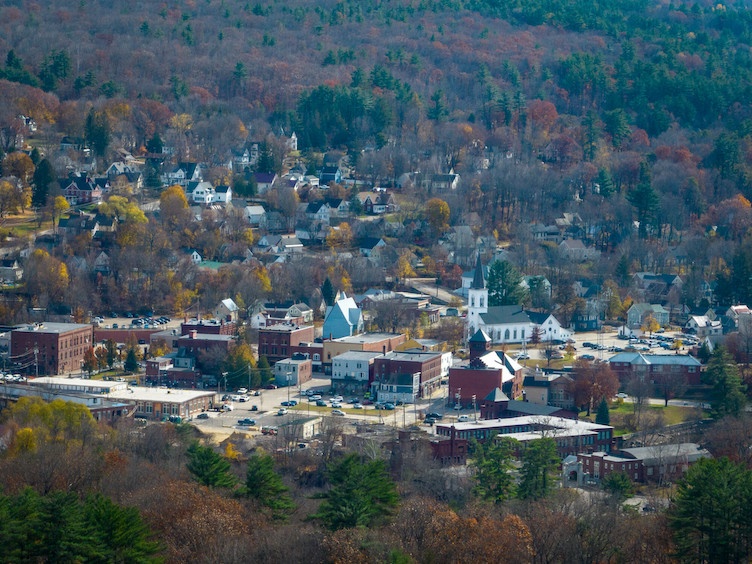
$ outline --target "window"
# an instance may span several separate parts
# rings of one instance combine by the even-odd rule
[[[509,340],[510,336],[510,334],[509,329],[506,329],[504,335],[504,340]]]
[[[471,298],[471,307],[474,307],[475,305],[475,300],[474,296],[472,297]]]

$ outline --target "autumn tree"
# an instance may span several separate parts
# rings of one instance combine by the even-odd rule
[[[234,389],[246,384],[249,388],[258,387],[258,383],[254,387],[252,375],[256,368],[256,362],[254,353],[250,345],[246,343],[240,343],[232,349],[227,357],[223,366],[223,372],[228,372],[227,385]]]
[[[21,181],[23,185],[27,185],[32,181],[35,171],[35,166],[29,155],[23,152],[14,152],[7,155],[2,161],[2,175],[15,177]]]
[[[425,210],[426,220],[433,231],[437,236],[441,236],[449,227],[450,210],[449,205],[445,201],[438,198],[432,198],[425,203]]]
[[[42,249],[37,249],[31,254],[26,263],[23,276],[25,292],[31,296],[48,296],[51,300],[58,302],[62,299],[70,283],[70,278],[66,265]]]
[[[172,231],[182,226],[187,219],[189,214],[188,210],[189,206],[184,190],[178,185],[172,185],[163,191],[160,195],[160,216],[164,226]]]
[[[342,251],[348,248],[352,245],[353,233],[348,223],[341,223],[340,225],[332,228],[329,232],[326,238],[326,244],[333,252]]]
[[[98,366],[97,358],[93,347],[90,347],[84,352],[83,369],[85,371],[91,376]]]
[[[603,400],[607,401],[615,395],[619,388],[618,378],[607,363],[592,363],[586,360],[578,359],[575,364],[573,372],[574,397],[576,405],[584,407],[589,415],[594,408]]]

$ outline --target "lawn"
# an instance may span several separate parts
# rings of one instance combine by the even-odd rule
[[[652,424],[662,420],[662,424],[668,426],[702,418],[702,412],[698,408],[678,406],[649,405],[644,407],[641,419],[644,424]],[[634,432],[634,404],[616,400],[610,405],[609,412],[611,424],[614,428],[614,435],[617,436]],[[582,419],[595,421],[596,412],[594,410],[589,418],[581,414]]]

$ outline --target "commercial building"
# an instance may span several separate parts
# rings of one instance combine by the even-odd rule
[[[260,356],[265,356],[271,365],[272,364],[289,357],[295,352],[292,348],[300,346],[303,343],[314,341],[314,327],[283,323],[267,327],[259,328],[259,347],[258,351]]]
[[[122,390],[108,394],[108,399],[125,403],[135,408],[135,416],[153,420],[159,420],[171,416],[178,416],[184,419],[189,419],[200,413],[210,409],[218,404],[218,398],[216,393],[212,391],[188,390],[159,388],[131,387],[126,390]]]
[[[10,357],[22,367],[19,371],[32,375],[42,374],[49,375],[55,375],[80,371],[83,365],[85,352],[93,346],[93,326],[86,324],[60,323],[43,322],[20,326],[11,332]]]

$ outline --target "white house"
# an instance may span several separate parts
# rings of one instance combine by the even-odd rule
[[[213,202],[215,195],[215,191],[210,182],[199,182],[194,185],[188,187],[193,189],[190,193],[190,198],[193,203],[201,205],[208,205]]]
[[[232,198],[232,190],[230,186],[224,185],[220,185],[215,188],[212,203],[217,203],[221,204],[226,205],[231,202]]]
[[[258,227],[265,227],[266,223],[266,212],[263,206],[259,205],[249,205],[244,207],[243,214],[245,218],[251,226]]]

